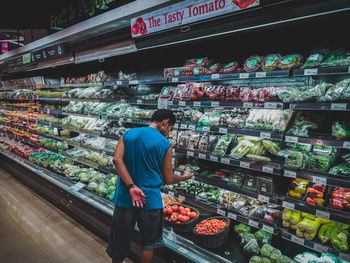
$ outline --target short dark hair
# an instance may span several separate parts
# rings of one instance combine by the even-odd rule
[[[176,121],[175,119],[175,115],[174,115],[173,111],[165,109],[160,109],[156,111],[155,112],[152,116],[151,121],[154,122],[162,122],[164,120],[169,120],[169,124],[174,125]]]

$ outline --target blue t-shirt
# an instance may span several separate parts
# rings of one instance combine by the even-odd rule
[[[124,161],[131,177],[135,185],[139,187],[143,191],[146,196],[147,205],[143,209],[159,209],[163,208],[160,187],[163,183],[162,173],[163,161],[172,143],[156,129],[151,127],[131,129],[124,133],[123,138],[125,146]],[[124,182],[119,178],[117,185],[116,193],[113,201],[116,206],[127,208],[133,208],[130,194]]]

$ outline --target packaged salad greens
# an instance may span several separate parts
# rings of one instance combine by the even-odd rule
[[[204,133],[201,137],[198,143],[198,151],[204,153],[208,151],[209,141],[209,135],[208,133]]]
[[[342,124],[337,121],[333,123],[332,128],[332,136],[333,136],[337,139],[344,139],[349,137],[350,136],[350,132],[348,127],[344,124]]]
[[[231,143],[234,138],[234,135],[232,134],[224,134],[226,135],[222,135],[218,141],[217,144],[214,149],[213,154],[215,155],[224,156]]]
[[[281,57],[281,55],[279,54],[271,54],[267,56],[263,59],[263,60],[261,64],[263,70],[266,71],[272,71],[276,69],[278,64],[278,62]]]
[[[302,61],[302,56],[297,54],[293,54],[291,55],[287,55],[279,59],[278,66],[280,69],[285,70],[292,68],[295,68],[300,66]]]

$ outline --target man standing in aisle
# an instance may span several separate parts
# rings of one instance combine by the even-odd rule
[[[116,193],[113,201],[115,205],[109,242],[107,250],[108,255],[112,258],[112,263],[117,263],[122,262],[124,258],[128,256],[130,248],[131,237],[137,221],[141,236],[142,250],[141,263],[147,263],[152,262],[153,250],[164,245],[162,237],[163,227],[163,207],[160,188],[163,183],[168,184],[173,184],[190,179],[194,175],[188,172],[182,176],[178,176],[173,173],[172,164],[172,147],[170,142],[166,137],[174,127],[175,121],[175,117],[172,111],[168,110],[158,110],[153,114],[150,126],[143,128],[136,128],[128,130],[120,139],[113,157],[113,161],[120,177],[118,181]]]

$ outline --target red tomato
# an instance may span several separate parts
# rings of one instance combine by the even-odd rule
[[[189,216],[185,215],[187,216],[184,216],[184,222],[188,222],[190,220]]]
[[[166,208],[167,210],[167,214],[171,215],[173,212],[171,208],[170,207]]]
[[[182,206],[180,206],[178,207],[179,211],[183,210],[185,208]]]
[[[191,212],[189,211],[187,211],[187,216],[190,216]]]
[[[196,212],[191,212],[189,216],[191,219],[195,218],[197,216]]]
[[[184,210],[188,212],[191,212],[190,208],[186,207]]]
[[[187,215],[187,211],[183,210],[180,210],[180,214],[184,216],[186,216]]]
[[[172,214],[170,218],[171,221],[176,222],[177,220],[177,216],[173,214]]]
[[[166,215],[167,213],[167,209],[165,207],[163,210],[163,214]]]
[[[184,222],[184,216],[180,214],[178,216],[178,220],[182,222]]]
[[[174,212],[177,212],[179,210],[178,205],[174,205],[171,207]]]
[[[176,221],[176,223],[181,224],[181,221]]]

